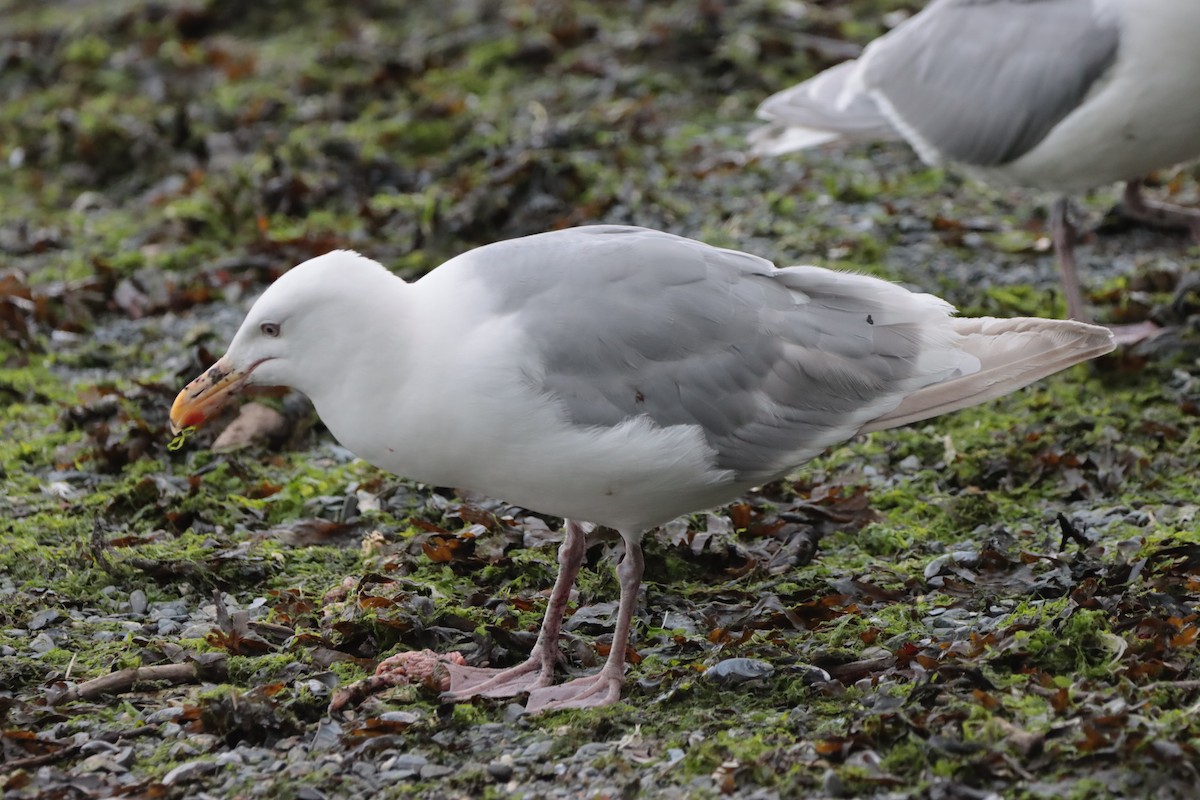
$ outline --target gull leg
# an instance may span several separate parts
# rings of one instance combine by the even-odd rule
[[[570,593],[582,564],[586,549],[586,539],[582,527],[574,521],[567,519],[563,541],[558,552],[559,571],[549,599],[538,637],[528,659],[523,663],[504,669],[471,667],[442,662],[450,677],[450,690],[442,695],[442,700],[457,701],[479,696],[492,697],[510,697],[538,687],[551,685],[558,656],[558,640]]]
[[[620,586],[620,599],[617,620],[610,651],[604,665],[599,672],[560,685],[534,689],[530,693],[526,711],[533,713],[570,708],[599,707],[619,701],[624,681],[625,655],[636,605],[637,595],[644,569],[644,559],[638,538],[622,533],[624,544],[624,554],[616,570]]]
[[[1078,278],[1074,250],[1076,231],[1069,217],[1069,200],[1064,196],[1055,202],[1051,211],[1051,231],[1063,286],[1067,301],[1069,317],[1078,321],[1092,322]],[[1157,335],[1163,330],[1153,322],[1147,322],[1109,326],[1118,345],[1130,345]]]
[[[1190,209],[1174,204],[1149,200],[1142,194],[1142,180],[1128,180],[1124,188],[1121,213],[1133,220],[1149,226],[1161,228],[1185,228],[1189,230],[1194,243],[1200,244],[1200,210]],[[1110,326],[1118,346],[1129,346],[1155,337],[1167,330],[1153,321],[1147,320],[1140,323]],[[1185,296],[1188,291],[1186,280],[1181,283],[1181,290]],[[1178,292],[1171,306],[1178,306],[1180,299]]]
[[[1078,279],[1074,251],[1076,239],[1076,231],[1069,217],[1069,200],[1064,196],[1056,200],[1051,209],[1050,223],[1052,240],[1060,272],[1061,279],[1068,306],[1069,317],[1079,321],[1090,322],[1083,293]]]

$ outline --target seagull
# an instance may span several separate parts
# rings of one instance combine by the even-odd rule
[[[1200,243],[1200,211],[1144,198],[1141,179],[1148,173],[1200,157],[1200,3],[1195,0],[934,0],[927,7],[866,46],[862,54],[764,100],[757,114],[770,122],[750,134],[752,154],[776,155],[836,140],[906,140],[928,165],[952,164],[984,182],[1045,190],[1060,195],[1051,207],[1050,227],[1071,318],[1090,320],[1078,279],[1073,251],[1076,234],[1069,218],[1068,195],[1125,180],[1124,213],[1152,225],[1188,228]]]
[[[289,386],[307,395],[332,435],[355,455],[383,469],[424,483],[467,489],[566,520],[558,573],[530,659],[504,670],[444,663],[450,674],[449,700],[529,694],[528,711],[605,705],[619,700],[643,565],[640,541],[646,531],[682,515],[726,503],[859,433],[882,430],[981,403],[1114,348],[1109,329],[1069,320],[956,318],[946,301],[871,277],[808,266],[777,268],[765,259],[653,230],[623,226],[584,226],[494,243],[459,255],[410,284],[354,251],[335,251],[307,261],[280,276],[255,302],[223,356],[179,393],[170,412],[173,431],[200,425],[241,388],[251,385]],[[618,531],[624,548],[616,568],[621,598],[610,653],[598,673],[554,685],[560,627],[585,551],[585,521]]]

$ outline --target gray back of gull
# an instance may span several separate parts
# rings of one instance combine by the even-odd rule
[[[661,426],[699,425],[717,456],[714,466],[750,479],[776,474],[849,435],[848,418],[872,402],[889,396],[914,373],[914,360],[922,346],[917,323],[901,321],[871,292],[846,290],[848,275],[804,267],[779,270],[765,259],[646,229],[618,226],[589,226],[496,243],[475,250],[465,268],[487,285],[495,314],[513,314],[540,354],[544,372],[529,381],[561,405],[572,425],[606,427],[643,414]]]
[[[1115,21],[1098,17],[1094,0],[942,0],[870,46],[862,58],[866,86],[880,95],[899,119],[894,121],[910,141],[915,133],[928,147],[914,141],[927,159],[930,147],[942,158],[979,166],[997,166],[1016,160],[1041,142],[1053,127],[1073,111],[1116,60],[1120,33]]]

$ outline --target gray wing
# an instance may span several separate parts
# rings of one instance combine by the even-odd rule
[[[496,310],[517,314],[529,338],[542,353],[544,372],[530,379],[562,405],[571,423],[589,426],[613,426],[643,414],[661,426],[699,425],[717,455],[716,466],[752,478],[775,474],[854,434],[862,425],[897,406],[906,393],[961,369],[962,354],[918,364],[925,347],[923,328],[933,317],[947,319],[949,305],[927,295],[916,295],[882,280],[807,267],[779,270],[763,259],[655,231],[613,226],[593,226],[534,236],[481,248],[478,276],[496,288]]]
[[[772,95],[762,102],[757,110],[758,117],[771,122],[750,133],[751,151],[757,154],[775,155],[843,137],[871,140],[897,139],[898,132],[869,94],[855,91],[850,87],[860,66],[857,60],[849,60],[830,68],[808,80]],[[824,131],[827,136],[813,135]]]
[[[1073,111],[1116,59],[1119,41],[1117,21],[1096,10],[1095,0],[941,0],[869,46],[861,60],[864,84],[895,124],[927,158],[930,153],[972,165],[995,166],[1015,160],[1038,144],[1056,124]]]

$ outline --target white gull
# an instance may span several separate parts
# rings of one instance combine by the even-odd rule
[[[290,386],[308,395],[332,435],[361,458],[391,472],[431,484],[469,489],[567,520],[556,582],[530,660],[503,670],[448,665],[452,699],[530,693],[530,710],[601,705],[619,699],[627,644],[643,568],[640,541],[645,531],[683,514],[725,503],[859,433],[881,430],[983,402],[1113,348],[1110,331],[1072,320],[955,318],[947,302],[870,277],[805,266],[778,269],[765,259],[642,228],[596,225],[531,236],[472,249],[409,284],[358,253],[336,251],[305,262],[282,276],[254,304],[222,359],[181,391],[170,413],[175,430],[201,423],[238,389],[249,384]],[[584,555],[583,520],[614,528],[625,543],[619,566],[620,604],[610,655],[598,674],[553,686],[561,619]]]

